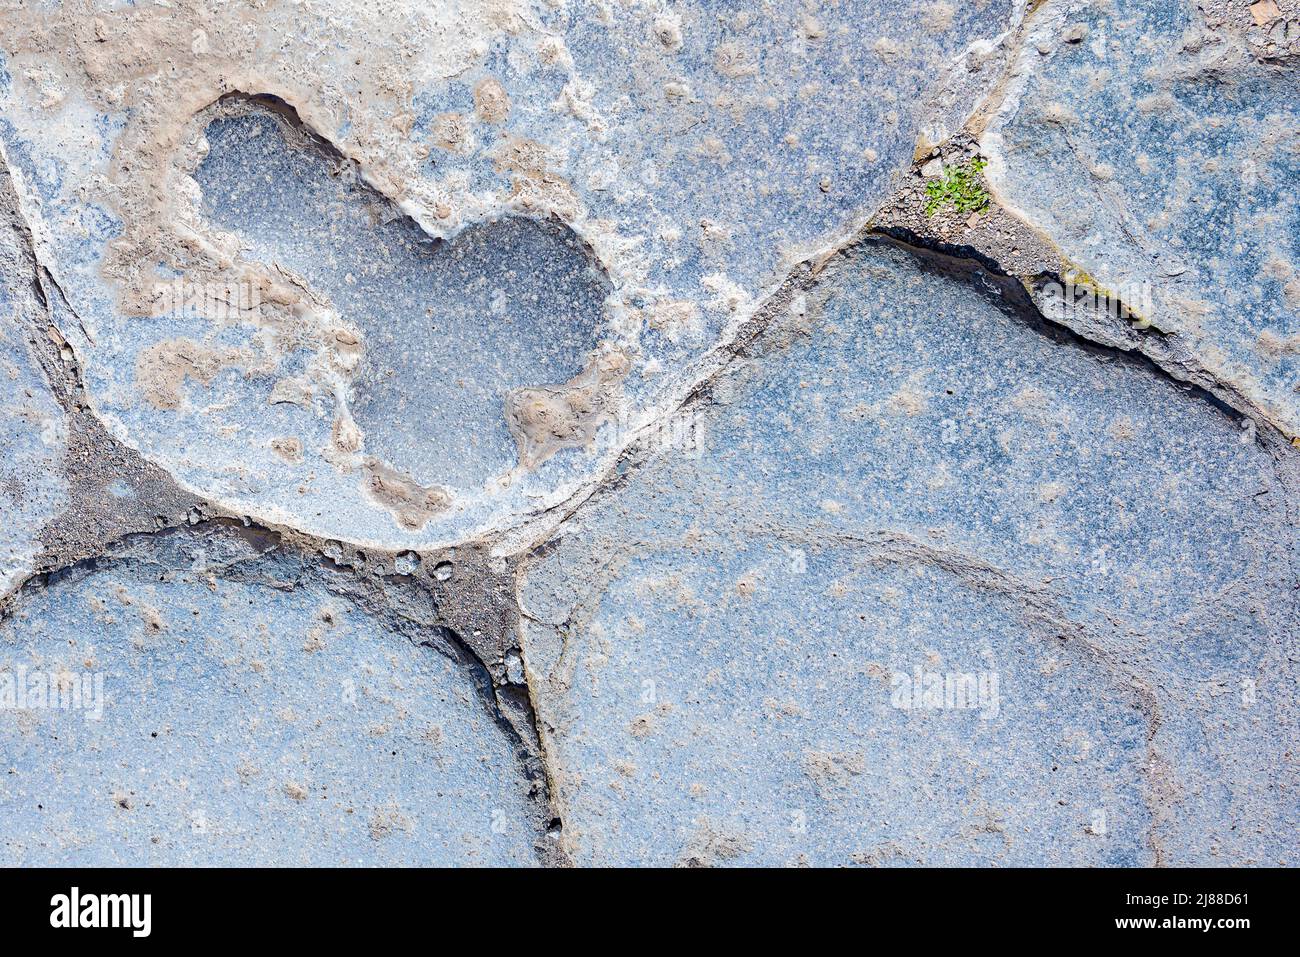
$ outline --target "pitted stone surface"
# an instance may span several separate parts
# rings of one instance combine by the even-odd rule
[[[1184,377],[1199,367],[1242,395],[1293,438],[1300,432],[1300,205],[1294,200],[1300,175],[1300,6],[1275,3],[1275,24],[1224,22],[1200,10],[1244,5],[1192,4],[1174,0],[1127,0],[1111,5],[1049,0],[1033,13],[999,113],[983,140],[993,159],[988,171],[999,197],[1039,228],[1098,285],[1133,306],[1188,354]],[[1288,48],[1259,42],[1274,25],[1284,27],[1296,23],[1295,42]]]
[[[888,244],[870,243],[828,267],[825,276],[698,400],[695,456],[668,449],[649,454],[615,489],[584,506],[524,575],[525,651],[572,851],[584,863],[693,861],[708,834],[716,863],[878,862],[1059,864],[1284,863],[1293,858],[1296,773],[1285,752],[1295,732],[1296,567],[1295,462],[1244,434],[1219,408],[1135,362],[1092,350],[1011,313],[1015,289],[943,270]],[[890,680],[920,668],[926,674],[998,674],[1001,703],[992,717],[970,709],[897,709]]]
[[[850,2],[815,11],[794,5],[502,3],[399,5],[381,15],[350,3],[272,4],[259,11],[197,6],[6,12],[0,90],[0,142],[20,181],[40,252],[67,292],[81,326],[66,331],[85,366],[90,403],[115,434],[195,491],[238,513],[380,548],[439,545],[514,526],[592,486],[633,432],[691,385],[687,367],[723,338],[799,260],[842,241],[880,205],[921,142],[932,142],[958,126],[999,74],[994,48],[1019,14],[1010,0],[974,5]],[[246,140],[255,128],[213,121],[213,103],[232,93],[279,97],[385,200],[358,204],[359,193],[323,182],[269,132],[260,146]],[[508,441],[502,392],[534,387],[519,400],[539,439]],[[172,286],[198,309],[160,309],[158,287]],[[270,312],[260,324],[237,307],[250,287]],[[356,36],[367,36],[366,56],[353,54]]]
[[[334,571],[230,530],[156,536],[124,546],[112,558],[63,573],[29,596],[0,625],[0,732],[7,765],[1,784],[3,862],[7,865],[526,865],[535,863],[535,811],[514,743],[489,706],[472,663],[440,646],[440,637],[368,610],[349,596],[349,571]]]
[[[62,468],[67,436],[66,419],[34,351],[33,338],[43,332],[45,311],[37,297],[36,276],[24,238],[0,209],[0,442],[5,450],[0,466],[0,597],[6,594],[31,572],[40,547],[41,528],[57,516],[67,502],[67,482]],[[0,171],[0,197],[8,188],[8,178]]]
[[[1295,756],[1300,621],[1300,218],[1293,198],[1300,183],[1300,0],[795,1],[510,0],[0,4],[0,747],[0,855],[11,864],[1293,865],[1300,814]]]

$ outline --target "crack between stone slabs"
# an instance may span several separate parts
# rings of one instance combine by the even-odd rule
[[[447,621],[456,616],[456,593],[437,592],[431,571],[438,563],[425,560],[426,575],[396,573],[397,553],[372,553],[358,563],[334,549],[339,543],[230,516],[213,515],[184,524],[130,533],[103,545],[98,552],[33,572],[0,601],[0,619],[8,618],[27,597],[74,576],[129,563],[165,568],[171,567],[135,551],[139,545],[167,536],[202,536],[208,529],[225,528],[249,542],[255,553],[210,566],[226,579],[291,592],[306,582],[306,569],[317,568],[321,584],[414,645],[445,656],[463,666],[490,717],[511,743],[524,781],[528,783],[536,857],[543,866],[568,866],[570,862],[558,838],[564,826],[555,806],[551,772],[547,766],[525,671],[523,687],[515,685],[491,667],[482,648]],[[276,551],[288,558],[297,572],[292,577],[278,578],[254,571],[253,564]],[[518,650],[518,609],[511,607],[516,624],[514,648]]]
[[[815,263],[803,263],[738,330],[734,337],[716,347],[713,368],[698,379],[679,404],[664,414],[668,417],[697,404],[710,402],[710,389],[738,363],[754,357],[761,342],[763,353],[782,346],[786,337],[779,324],[794,297],[816,285],[822,272],[847,256],[857,255],[877,244],[904,250],[924,269],[965,280],[1006,314],[1062,346],[1127,363],[1174,385],[1189,401],[1202,402],[1239,427],[1241,417],[1259,421],[1197,383],[1182,380],[1145,353],[1096,342],[1044,316],[1022,284],[975,251],[958,247],[936,248],[880,230],[870,230]],[[1166,860],[1155,829],[1169,816],[1163,811],[1170,791],[1166,761],[1153,746],[1162,722],[1156,693],[1145,679],[1123,667],[1105,647],[1085,642],[1106,666],[1124,676],[1147,704],[1148,765],[1144,770],[1153,823],[1148,839],[1157,866]],[[515,599],[520,614],[536,620],[524,610],[520,590],[525,569],[561,541],[571,517],[590,500],[610,497],[654,455],[632,443],[622,454],[613,470],[577,502],[572,502],[545,538],[520,553]],[[1281,432],[1265,421],[1265,428],[1257,428],[1253,441],[1270,455],[1279,484],[1285,489],[1300,488],[1293,449]],[[766,333],[778,336],[775,342],[762,342]],[[569,643],[562,634],[561,658]]]
[[[545,553],[563,538],[563,527],[590,500],[617,489],[626,482],[644,456],[646,450],[641,442],[674,417],[708,399],[709,390],[736,362],[750,357],[749,349],[769,327],[778,323],[783,311],[788,311],[796,297],[816,286],[823,264],[845,248],[853,248],[861,239],[856,239],[825,254],[822,259],[802,261],[767,295],[753,312],[736,326],[729,338],[717,343],[690,365],[696,374],[683,374],[683,382],[690,382],[679,398],[663,407],[658,414],[648,419],[629,440],[604,474],[566,500],[551,507],[533,518],[534,533],[510,552],[522,562]],[[543,522],[544,517],[558,513],[558,517]]]
[[[1289,433],[1246,395],[1203,366],[1199,358],[1181,345],[1178,333],[1149,328],[1161,335],[1142,335],[1149,327],[1136,328],[1125,323],[1114,328],[1176,380],[1190,382],[1216,395],[1257,426],[1264,425],[1282,434],[1296,447],[1300,447],[1300,436]],[[1030,74],[1022,60],[1032,28],[1063,24],[1069,15],[1063,4],[1048,0],[1031,0],[1009,44],[1001,77],[963,125],[962,132],[950,138],[950,142],[965,134],[979,143],[989,124],[1002,112],[1009,96],[1019,96]],[[1058,263],[1055,271],[1023,275],[996,264],[996,271],[1040,288],[1045,278],[1059,282],[1061,272],[1073,271],[1086,277],[1087,271],[1074,264],[1061,248],[1022,213],[1000,203],[992,184],[988,184],[994,207],[1006,213],[1023,230],[1051,248]],[[1150,259],[1159,258],[1139,235],[1133,232],[1131,217],[1119,215],[1122,228],[1132,244]],[[909,231],[912,244],[977,252],[970,247],[955,246]],[[1192,17],[1209,30],[1206,11],[1193,3]],[[1112,205],[1116,202],[1109,189],[1101,189],[1099,197]],[[1268,65],[1274,62],[1250,52],[1258,64]],[[1098,289],[1106,299],[1118,303],[1119,299],[1107,291]],[[1080,160],[1077,145],[1069,139],[1067,144]],[[1042,24],[1049,11],[1055,20]],[[945,144],[938,144],[929,156],[937,152]],[[889,231],[874,223],[875,231]],[[1088,336],[1076,328],[1075,332],[1088,340]]]
[[[1295,451],[1282,432],[1265,419],[1257,418],[1251,406],[1232,393],[1227,399],[1192,381],[1182,379],[1144,352],[1122,348],[1095,341],[1045,316],[1020,282],[1003,270],[997,262],[969,247],[946,244],[889,228],[870,227],[852,242],[796,268],[727,342],[719,344],[710,354],[711,364],[678,401],[645,430],[701,403],[711,403],[711,388],[732,369],[734,363],[755,357],[754,348],[773,326],[780,340],[763,344],[765,352],[784,343],[779,325],[796,296],[810,291],[820,283],[823,272],[847,256],[857,255],[877,244],[905,250],[923,269],[966,281],[1012,318],[1061,345],[1127,363],[1176,386],[1190,401],[1204,402],[1239,428],[1243,418],[1256,424],[1255,443],[1270,453],[1284,475],[1294,471]],[[589,499],[618,489],[646,457],[635,439],[622,453],[611,471],[578,500],[563,504],[564,513],[544,535],[519,552],[527,559],[562,538],[564,526]],[[1242,411],[1229,399],[1238,399],[1249,411]]]
[[[1239,428],[1247,421],[1255,428],[1254,442],[1267,450],[1276,462],[1300,462],[1294,456],[1296,449],[1281,430],[1238,391],[1203,369],[1190,355],[1176,353],[1168,343],[1177,338],[1154,328],[1136,330],[1124,322],[1125,330],[1137,340],[1131,349],[1091,339],[1076,329],[1047,317],[1033,300],[1023,280],[1005,269],[1002,264],[971,246],[949,243],[900,227],[870,223],[849,241],[797,265],[733,333],[692,364],[697,373],[683,377],[691,383],[682,396],[648,421],[622,451],[605,474],[575,496],[534,517],[538,532],[514,552],[525,556],[562,534],[563,527],[589,499],[620,486],[641,457],[640,440],[665,422],[706,399],[712,385],[738,361],[752,357],[751,347],[787,312],[795,297],[816,287],[823,271],[840,257],[858,252],[873,242],[885,241],[910,253],[920,263],[947,275],[956,275],[985,290],[1004,312],[1057,342],[1134,365],[1174,385],[1191,400],[1205,402]],[[1044,270],[1028,281],[1040,284],[1061,279],[1058,274]],[[1116,297],[1111,301],[1121,316],[1129,309]],[[1300,479],[1282,482],[1300,494]],[[894,201],[891,197],[880,207],[887,210]],[[546,522],[547,513],[560,513]],[[1296,466],[1279,470],[1290,474]]]
[[[977,224],[965,225],[964,234],[976,233],[969,243],[947,239],[948,231],[958,225],[951,216],[935,218],[919,209],[923,178],[918,161],[912,177],[881,208],[860,235],[888,235],[910,247],[977,262],[989,273],[1019,281],[1033,301],[1029,310],[1048,324],[1071,331],[1079,338],[1104,348],[1141,353],[1174,380],[1195,385],[1219,399],[1255,428],[1273,429],[1297,446],[1300,441],[1275,423],[1256,402],[1208,369],[1184,344],[1180,334],[1162,330],[1111,291],[1101,287],[1051,240],[1021,214],[1001,204],[993,192]],[[1060,293],[1077,289],[1087,294],[1083,309],[1063,298],[1064,308],[1083,320],[1074,322],[1051,317],[1040,308],[1035,298],[1053,283]],[[968,128],[934,149],[929,155],[978,155],[980,145]],[[992,224],[993,232],[979,230]],[[1086,308],[1090,299],[1096,308]]]
[[[1242,420],[1248,420],[1256,426],[1255,443],[1275,454],[1282,450],[1286,454],[1294,450],[1285,433],[1265,417],[1240,393],[1197,365],[1187,369],[1189,376],[1178,375],[1182,366],[1169,351],[1169,367],[1140,346],[1129,349],[1093,340],[1072,327],[1047,317],[1030,296],[1022,281],[1004,270],[1000,264],[972,248],[932,239],[895,227],[874,227],[867,232],[864,241],[879,237],[911,253],[922,265],[946,275],[966,276],[978,286],[991,290],[1004,311],[1028,326],[1062,344],[1068,344],[1095,355],[1107,356],[1140,368],[1174,385],[1190,399],[1208,404],[1240,429]],[[1141,333],[1140,342],[1163,342],[1175,337],[1157,330]],[[1059,281],[1060,277],[1050,272],[1034,277],[1035,282]],[[1118,298],[1111,300],[1122,313],[1128,307]],[[1191,375],[1203,376],[1209,384],[1196,381]]]
[[[70,414],[81,406],[79,399],[83,392],[75,350],[63,337],[52,321],[53,304],[46,283],[53,288],[85,333],[84,325],[68,303],[60,285],[38,255],[34,233],[24,214],[15,181],[2,149],[0,149],[0,210],[16,233],[21,236],[24,256],[31,274],[30,282],[33,296],[43,312],[48,328],[43,330],[31,328],[26,322],[37,360],[59,404]],[[57,349],[51,350],[51,345],[59,347],[66,345],[73,354],[74,360],[70,368]]]
[[[413,635],[405,628],[394,628],[415,646],[434,650],[462,664],[470,675],[483,702],[497,726],[512,744],[530,789],[529,797],[532,805],[544,812],[534,817],[535,847],[540,863],[561,867],[568,863],[561,846],[554,839],[563,825],[555,811],[549,771],[544,760],[536,718],[526,682],[522,694],[518,686],[509,681],[501,681],[488,666],[479,650],[456,629],[445,624],[432,624],[406,613],[389,589],[409,587],[422,593],[416,599],[428,599],[435,620],[443,617],[434,597],[412,576],[377,576],[369,582],[350,566],[340,564],[321,554],[318,563],[336,574],[353,577],[342,588],[327,582],[326,587],[357,605],[378,620],[387,622],[396,617],[416,629]]]
[[[1195,365],[1217,389],[1178,375],[1179,363],[1171,358],[1169,367],[1143,349],[1123,347],[1093,340],[1071,327],[1047,317],[1032,298],[1023,281],[1003,269],[1001,264],[970,247],[950,244],[890,227],[870,228],[858,243],[839,252],[848,255],[872,242],[884,242],[906,251],[925,269],[931,269],[941,275],[956,276],[970,282],[1006,314],[1063,347],[1080,349],[1088,354],[1125,363],[1174,386],[1189,401],[1203,403],[1222,416],[1272,460],[1275,480],[1287,492],[1294,524],[1300,524],[1300,451],[1284,432],[1256,410],[1252,402]],[[1143,343],[1165,343],[1177,337],[1153,329],[1135,332]],[[1251,432],[1242,431],[1243,423],[1249,423]]]
[[[79,314],[66,294],[62,286],[47,266],[40,262],[37,256],[35,243],[29,232],[28,238],[33,258],[37,267],[37,288],[42,305],[50,312],[50,304],[44,285],[47,281],[57,294],[64,308],[76,319],[78,326],[86,340],[92,345],[96,344],[94,337],[90,334]],[[78,374],[76,380],[77,388],[84,391],[84,387]],[[80,369],[79,363],[73,367],[73,372]],[[67,343],[69,348],[75,350],[71,343]]]
[[[917,563],[944,571],[972,589],[1000,595],[1011,601],[1032,635],[1045,643],[1053,638],[1073,644],[1114,679],[1117,688],[1130,690],[1145,723],[1146,761],[1140,772],[1144,783],[1143,796],[1152,821],[1146,837],[1156,866],[1162,866],[1167,858],[1156,829],[1171,816],[1166,809],[1174,800],[1167,758],[1157,749],[1156,738],[1164,722],[1160,697],[1146,675],[1129,665],[1123,648],[1116,648],[1097,632],[1070,616],[1050,587],[1019,578],[1003,568],[956,549],[938,548],[895,528],[862,535],[833,529],[800,529],[777,522],[767,526],[736,526],[727,530],[743,535],[766,536],[816,549],[841,546],[872,565]],[[585,616],[597,606],[609,579],[628,562],[628,554],[613,555],[601,569],[606,573],[587,590],[588,595],[558,624],[538,619],[521,609],[521,615],[558,632],[562,646],[549,673],[538,675],[541,681],[551,681],[571,652],[571,632],[583,627]],[[676,545],[676,541],[644,541],[624,545],[623,552],[652,552]],[[1116,617],[1108,613],[1104,617],[1113,623]]]
[[[55,299],[77,320],[88,340],[93,342],[53,274],[38,258],[33,232],[23,215],[11,172],[0,155],[0,212],[21,240],[18,252],[31,272],[30,289],[39,317],[33,310],[19,308],[14,320],[28,342],[32,358],[64,415],[67,432],[62,465],[67,484],[68,506],[35,533],[42,550],[34,557],[34,575],[99,554],[108,542],[133,533],[150,530],[160,512],[185,515],[195,508],[210,510],[201,496],[181,489],[169,474],[111,435],[88,405],[75,348],[60,333],[54,319]],[[110,485],[123,481],[135,491],[130,500],[116,498],[107,491]]]

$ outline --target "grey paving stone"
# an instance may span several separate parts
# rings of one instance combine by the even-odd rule
[[[513,732],[496,711],[483,667],[443,635],[402,620],[398,612],[368,607],[348,570],[335,571],[240,529],[202,529],[143,537],[106,558],[61,573],[24,596],[0,625],[0,731],[3,864],[10,865],[529,865],[537,863],[538,814]]]
[[[67,502],[67,484],[62,467],[67,438],[67,423],[33,347],[32,338],[40,333],[44,310],[36,295],[35,276],[25,239],[8,219],[0,214],[0,442],[5,450],[0,465],[0,597],[7,593],[33,570],[42,528],[57,516]],[[7,188],[7,178],[1,173],[0,191]]]
[[[1300,248],[1299,2],[1128,0],[798,2],[538,0],[220,4],[8,4],[0,15],[0,635],[0,841],[5,864],[1294,865],[1300,612]],[[962,181],[967,202],[931,216],[930,192]],[[887,229],[965,260],[881,238]]]
[[[196,29],[194,5],[43,15],[13,10],[0,52],[0,142],[19,177],[42,257],[64,287],[78,319],[66,333],[82,361],[90,403],[116,436],[194,490],[234,511],[322,535],[393,548],[442,545],[515,526],[592,486],[634,429],[690,386],[689,366],[746,317],[795,262],[852,234],[891,191],[918,147],[956,128],[997,78],[1000,60],[989,52],[1019,14],[1010,0],[967,6],[889,1],[810,8],[739,3],[404,6],[382,16],[348,3],[217,9]],[[276,96],[325,142],[317,161],[281,147],[272,127],[228,119],[216,101],[232,93]],[[365,57],[352,52],[356,36],[367,35]]]
[[[993,159],[988,171],[1000,199],[1020,211],[1098,284],[1132,305],[1185,354],[1186,374],[1200,367],[1247,399],[1293,438],[1300,429],[1300,210],[1293,198],[1300,175],[1300,93],[1295,71],[1300,44],[1288,50],[1257,44],[1261,30],[1241,4],[1188,4],[1167,0],[1097,4],[1049,1],[1032,13],[1001,110],[983,140]],[[1273,5],[1277,24],[1285,25],[1290,4]]]
[[[1248,435],[1221,409],[1131,358],[1090,348],[1015,312],[1016,287],[946,270],[886,243],[873,242],[838,259],[691,407],[693,447],[652,449],[612,489],[586,504],[527,570],[521,592],[526,657],[567,834],[582,863],[752,863],[1107,864],[1288,862],[1293,856],[1295,768],[1286,755],[1297,724],[1295,458]],[[998,707],[946,697],[934,708],[901,694],[918,668],[923,675],[997,677]]]

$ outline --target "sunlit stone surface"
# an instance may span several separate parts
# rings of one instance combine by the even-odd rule
[[[100,11],[97,17],[12,11],[0,50],[0,139],[8,163],[21,172],[40,249],[65,286],[81,325],[67,330],[84,362],[90,401],[116,434],[192,489],[239,511],[320,534],[393,547],[441,544],[516,525],[594,482],[636,423],[689,387],[685,365],[711,348],[797,260],[856,230],[888,194],[918,147],[956,128],[998,76],[991,45],[1016,19],[1008,0],[967,7],[889,1],[810,9],[742,3],[614,6],[599,4],[422,4],[376,13],[351,3],[277,4],[256,14],[231,6],[206,14],[196,37],[193,4]],[[603,380],[536,427],[557,449],[521,456],[505,424],[510,390],[568,384],[602,354]],[[284,148],[267,122],[215,120],[214,103],[231,92],[278,97],[328,146],[337,168]],[[418,514],[371,496],[372,459],[397,472]],[[189,307],[169,309],[160,286]],[[377,193],[352,185],[358,173]],[[350,50],[365,35],[365,57]]]
[[[439,638],[390,616],[370,614],[347,595],[348,577],[231,532],[177,533],[131,544],[109,560],[60,574],[0,625],[0,734],[7,771],[0,781],[4,865],[525,865],[535,862],[529,790],[512,743],[487,704],[480,674],[439,645]]]
[[[0,4],[0,753],[0,864],[945,865],[1295,865],[1300,586],[1300,211],[1300,1],[848,0],[837,2],[479,0]]]
[[[33,338],[37,333],[44,310],[37,296],[32,262],[24,253],[24,240],[11,221],[0,215],[0,442],[5,450],[0,466],[0,596],[6,593],[32,571],[33,559],[40,548],[39,533],[45,524],[55,518],[66,503],[67,484],[61,469],[67,436],[65,418],[34,352]],[[0,197],[9,189],[8,178],[0,174]]]
[[[569,835],[582,862],[1139,864],[1285,862],[1293,852],[1295,768],[1285,755],[1296,730],[1295,462],[1280,463],[1217,408],[1138,364],[1095,352],[1010,314],[1010,303],[968,276],[950,276],[889,245],[870,244],[840,259],[753,347],[756,354],[713,382],[689,434],[696,449],[662,448],[632,468],[618,489],[587,504],[525,576],[526,650]],[[970,675],[990,688],[960,708],[951,693],[933,707],[902,694],[918,669],[926,676]]]
[[[1241,4],[1188,4],[1173,0],[1126,0],[1110,5],[1048,1],[1032,15],[1004,106],[985,139],[995,157],[991,171],[1001,199],[1020,210],[1100,285],[1140,308],[1146,318],[1188,352],[1188,366],[1204,368],[1245,396],[1292,436],[1300,432],[1300,206],[1295,199],[1300,173],[1300,8],[1260,27]],[[1293,42],[1269,43],[1269,33],[1283,35],[1289,26]],[[1235,12],[1236,22],[1221,23],[1214,13]]]

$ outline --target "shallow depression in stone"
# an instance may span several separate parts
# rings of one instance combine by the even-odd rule
[[[581,370],[598,337],[608,282],[588,249],[566,225],[517,217],[475,224],[450,241],[433,238],[324,152],[291,145],[284,132],[284,120],[255,108],[246,113],[214,120],[206,130],[210,149],[196,176],[203,192],[205,213],[217,227],[240,235],[249,258],[294,271],[362,333],[363,358],[353,381],[352,410],[367,451],[424,483],[471,490],[515,464],[517,452],[504,418],[505,395],[513,388],[565,381]]]

